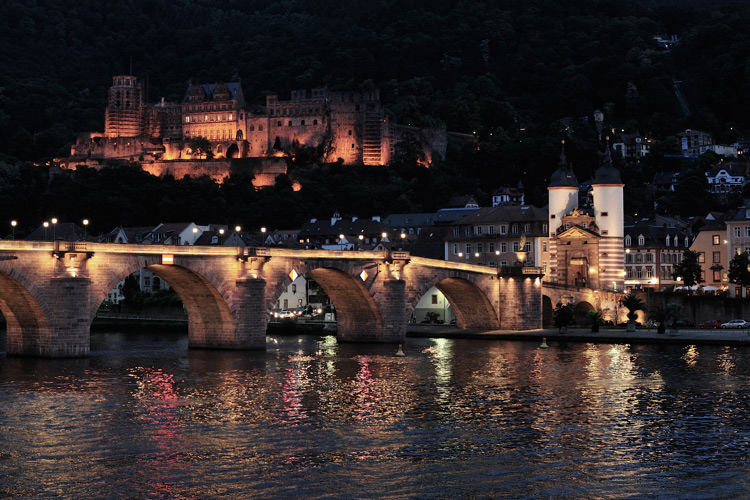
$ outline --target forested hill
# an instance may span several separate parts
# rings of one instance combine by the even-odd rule
[[[395,157],[393,190],[382,198],[357,195],[356,200],[373,198],[373,207],[342,203],[348,194],[325,187],[308,201],[308,210],[286,218],[288,223],[301,221],[315,207],[363,216],[381,214],[395,193],[402,192],[403,209],[432,210],[453,194],[473,194],[484,204],[495,187],[525,182],[528,202],[545,205],[547,179],[557,162],[562,137],[566,139],[565,151],[580,180],[587,179],[597,167],[600,150],[590,119],[595,109],[604,110],[606,125],[662,139],[688,128],[712,131],[718,142],[729,143],[750,130],[750,4],[726,4],[712,0],[524,0],[222,0],[119,0],[2,0],[0,16],[0,165],[63,156],[79,131],[102,131],[107,92],[112,76],[131,73],[148,81],[149,100],[181,100],[189,82],[241,81],[248,103],[265,103],[264,93],[272,90],[287,100],[290,90],[326,86],[337,91],[377,86],[387,111],[397,123],[446,127],[455,132],[476,133],[481,143],[475,151],[450,148],[444,163],[426,173],[413,173],[408,156]],[[653,203],[639,189],[663,166],[664,154],[654,154],[636,170],[622,171],[632,212],[653,209]],[[675,97],[674,80],[679,80],[692,114],[684,116]],[[4,211],[19,210],[10,200],[21,192],[0,182],[0,193],[16,193],[0,203]],[[39,203],[59,214],[72,198],[61,197],[55,202],[43,197]],[[654,35],[677,35],[681,41],[669,50],[655,42]],[[695,197],[677,197],[675,203],[694,203],[687,207],[660,203],[661,207],[695,209]],[[362,186],[353,179],[337,186]],[[666,140],[659,153],[675,141]]]
[[[681,4],[663,8],[660,1],[558,0],[323,0],[312,2],[301,0],[126,0],[115,2],[88,0],[4,0],[0,20],[0,152],[25,160],[52,157],[80,131],[102,130],[107,88],[113,75],[131,73],[149,80],[150,100],[181,100],[189,79],[209,81],[241,79],[248,101],[263,102],[263,91],[275,91],[286,97],[291,89],[325,85],[338,90],[376,84],[396,121],[418,125],[443,125],[454,131],[514,135],[520,128],[545,134],[555,121],[566,116],[590,115],[594,109],[607,107],[612,119],[633,123],[655,134],[670,133],[680,119],[672,88],[673,75],[682,80],[699,128],[715,128],[728,121],[747,128],[750,117],[747,100],[750,41],[746,28],[750,20],[750,8],[747,4],[717,7],[708,12]],[[659,49],[652,37],[659,33],[678,35],[684,41],[669,53]]]

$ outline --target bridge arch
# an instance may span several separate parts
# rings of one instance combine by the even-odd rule
[[[0,310],[5,318],[7,335],[6,346],[6,351],[10,353],[17,353],[40,352],[42,345],[50,342],[50,327],[46,312],[40,305],[36,298],[28,291],[28,287],[21,283],[10,275],[0,271]]]
[[[359,266],[348,263],[340,264],[328,261],[319,264],[313,263],[305,266],[304,273],[320,285],[330,299],[336,310],[337,326],[337,336],[340,341],[381,341],[383,330],[383,313],[377,299],[358,274]]]
[[[188,322],[188,341],[190,347],[223,347],[235,337],[237,328],[236,317],[236,305],[231,304],[227,292],[230,288],[229,283],[205,269],[192,269],[188,260],[181,265],[165,265],[160,263],[160,256],[149,256],[120,260],[116,269],[112,269],[97,283],[92,291],[92,302],[90,312],[91,321],[109,292],[121,281],[138,270],[145,269],[167,282],[180,298],[187,314]]]
[[[457,273],[432,273],[433,279],[421,279],[416,292],[407,298],[407,319],[411,316],[419,301],[432,287],[437,288],[445,297],[450,304],[456,319],[456,326],[460,329],[495,329],[499,327],[500,318],[498,313],[490,300],[491,290],[487,290],[481,277],[479,283],[468,277]]]

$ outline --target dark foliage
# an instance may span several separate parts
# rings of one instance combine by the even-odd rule
[[[484,201],[498,185],[525,183],[528,201],[543,207],[550,173],[556,168],[560,139],[566,137],[566,152],[581,181],[596,170],[602,149],[590,118],[594,109],[605,109],[607,125],[663,138],[687,127],[711,131],[720,142],[730,142],[750,129],[750,76],[741,69],[750,66],[750,5],[703,1],[628,1],[472,0],[285,1],[131,0],[113,3],[88,0],[41,0],[31,3],[12,0],[4,3],[0,27],[0,154],[11,165],[63,156],[79,131],[102,131],[108,88],[114,75],[132,73],[148,80],[148,101],[181,101],[189,79],[208,82],[241,80],[248,103],[263,104],[265,90],[287,97],[292,89],[320,86],[350,90],[376,86],[393,121],[416,126],[443,126],[452,131],[477,135],[479,146],[450,142],[448,153],[430,172],[415,167],[409,144],[397,156],[392,170],[339,169],[334,165],[302,167],[320,158],[320,151],[295,148],[296,177],[308,174],[304,192],[292,194],[283,182],[260,195],[236,189],[247,179],[233,179],[221,189],[204,179],[145,181],[142,173],[109,172],[87,179],[84,174],[54,181],[42,197],[39,175],[28,166],[13,166],[11,174],[26,177],[21,191],[0,197],[2,212],[30,218],[39,211],[68,210],[70,218],[91,214],[92,206],[106,223],[190,219],[197,208],[203,209],[200,219],[251,221],[278,219],[283,226],[299,222],[293,213],[280,214],[275,202],[282,198],[313,215],[325,215],[342,206],[359,215],[434,208],[453,194],[472,194]],[[626,211],[643,213],[654,200],[643,188],[656,171],[691,168],[657,154],[622,175],[629,190]],[[674,79],[679,81],[693,113],[684,117],[674,94]],[[677,34],[682,42],[667,52],[652,37],[657,34]],[[683,211],[680,200],[665,200],[665,207]],[[693,185],[682,199],[695,205]],[[0,193],[8,186],[0,177]]]

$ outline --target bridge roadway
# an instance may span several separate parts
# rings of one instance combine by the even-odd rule
[[[48,242],[0,241],[0,309],[7,322],[7,354],[50,357],[77,357],[89,355],[90,324],[108,293],[130,274],[144,267],[166,281],[182,299],[188,318],[189,347],[197,348],[236,349],[264,349],[268,318],[279,297],[297,275],[307,275],[321,286],[337,309],[337,335],[340,341],[404,342],[407,322],[421,297],[435,285],[452,305],[459,330],[525,330],[542,328],[542,269],[533,267],[494,268],[416,257],[404,252],[295,250],[261,247],[222,247],[106,244],[86,242]]]

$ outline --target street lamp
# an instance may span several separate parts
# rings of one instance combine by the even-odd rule
[[[89,220],[87,219],[83,219],[82,224],[83,222],[84,230],[84,241],[88,240],[87,239],[87,227],[89,223]]]
[[[344,241],[344,236],[345,235],[341,234],[339,236],[339,243],[341,247],[341,250],[345,249],[344,248],[343,239]]]
[[[56,218],[52,218],[51,221],[53,229],[53,240],[56,240],[56,225],[58,221],[58,219]]]
[[[405,250],[406,233],[404,232],[403,231],[400,235],[402,243],[401,249],[404,250]]]
[[[49,222],[45,221],[43,222],[44,232],[44,239],[46,242],[47,238],[47,230],[49,226]]]
[[[12,232],[12,239],[15,240],[15,229],[17,225],[17,221],[16,220],[12,220],[11,222]]]
[[[220,247],[222,245],[222,241],[225,230],[222,228],[223,229],[219,229],[219,243]]]

